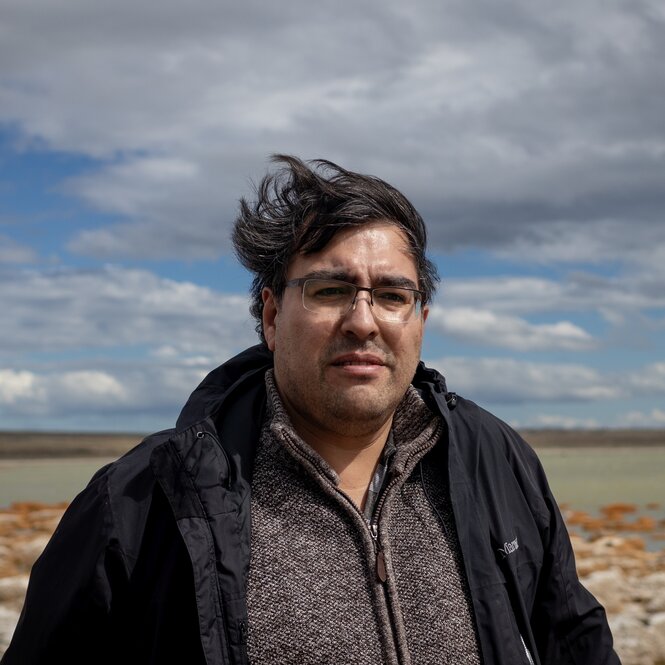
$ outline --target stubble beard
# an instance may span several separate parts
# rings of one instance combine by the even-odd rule
[[[305,427],[343,437],[367,437],[378,431],[393,415],[408,388],[408,380],[401,390],[395,390],[396,385],[404,381],[404,377],[394,375],[397,368],[393,354],[375,345],[361,347],[342,343],[332,347],[321,362],[317,378],[318,384],[315,388],[311,383],[300,380],[288,371],[276,379],[283,403],[292,416],[292,420],[299,420]],[[353,351],[372,353],[381,357],[388,371],[388,376],[378,384],[371,379],[354,385],[329,384],[330,363],[335,357]]]
[[[396,378],[391,371],[387,383],[375,388],[370,380],[365,384],[346,387],[329,385],[326,381],[326,364],[319,371],[319,385],[323,390],[323,395],[318,404],[317,413],[313,414],[320,426],[333,433],[345,436],[365,436],[370,435],[382,427],[393,415],[404,394],[390,394]]]
[[[386,401],[386,395],[378,395],[373,399],[369,396],[364,396],[360,398],[338,391],[328,396],[325,406],[326,425],[328,430],[337,434],[347,436],[367,436],[379,430],[393,415],[402,397]]]

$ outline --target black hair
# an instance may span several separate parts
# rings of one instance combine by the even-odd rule
[[[240,211],[234,225],[232,236],[235,252],[241,263],[254,274],[251,290],[250,311],[257,321],[257,331],[262,339],[262,292],[264,287],[269,287],[278,301],[283,294],[288,266],[297,253],[309,254],[321,251],[340,230],[374,221],[384,221],[395,225],[406,235],[410,251],[416,263],[420,290],[424,292],[423,305],[431,300],[439,279],[436,267],[425,255],[427,235],[422,217],[402,193],[377,177],[351,172],[327,160],[317,160],[307,163],[293,156],[275,155],[270,160],[281,165],[278,170],[265,176],[256,189],[256,200],[249,202],[243,197],[240,201]]]

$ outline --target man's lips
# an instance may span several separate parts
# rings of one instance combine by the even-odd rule
[[[375,355],[369,354],[347,354],[337,357],[330,363],[334,366],[358,366],[362,367],[377,366],[384,366],[385,364],[381,358]]]

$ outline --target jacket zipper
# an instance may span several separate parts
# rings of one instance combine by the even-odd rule
[[[529,665],[535,665],[533,658],[526,644],[524,639],[520,633],[520,639],[524,649]]]
[[[220,610],[220,617],[222,628],[220,635],[221,648],[222,653],[226,653],[228,658],[231,659],[231,637],[229,631],[228,618],[225,611],[223,598],[222,585],[217,569],[216,557],[214,557],[215,581],[218,603]],[[232,481],[232,468],[228,453],[223,447],[218,437],[214,434],[203,429],[196,431],[196,439],[202,439],[207,436],[216,444],[226,463],[228,471],[226,482],[222,482],[220,477],[220,484],[230,490]],[[244,643],[244,639],[246,639],[246,627],[245,622],[241,619],[239,629]],[[211,541],[214,540],[212,535],[210,521],[206,519]],[[197,497],[200,502],[201,500],[197,491]]]

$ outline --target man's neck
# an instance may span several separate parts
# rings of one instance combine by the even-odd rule
[[[296,416],[293,420],[294,427],[303,440],[323,458],[337,474],[339,479],[339,488],[362,510],[364,506],[369,486],[389,435],[392,424],[392,417],[374,431],[358,436],[346,436],[329,433],[323,434],[314,430]]]

